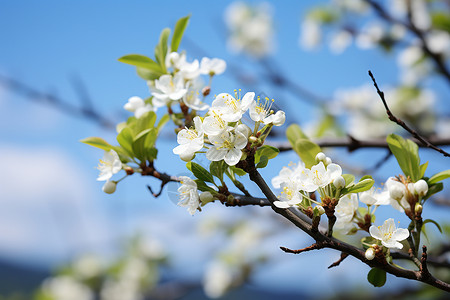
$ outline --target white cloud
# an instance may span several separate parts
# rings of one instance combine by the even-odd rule
[[[0,178],[0,254],[18,259],[33,261],[40,259],[50,263],[60,259],[66,259],[78,251],[91,247],[99,246],[100,241],[108,238],[108,225],[105,221],[105,217],[94,205],[91,187],[95,185],[95,181],[90,182],[77,165],[76,159],[70,156],[62,150],[54,148],[35,148],[10,145],[1,145],[0,150],[0,163],[2,167]]]

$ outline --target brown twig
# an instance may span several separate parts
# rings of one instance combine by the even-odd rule
[[[281,246],[280,249],[285,252],[287,253],[298,254],[309,251],[314,250],[316,250],[324,248],[324,246],[320,243],[315,243],[312,245],[301,249],[295,250],[294,250]]]
[[[328,268],[329,269],[334,267],[339,266],[342,261],[350,255],[344,252],[341,252],[340,258],[335,262],[331,264]]]
[[[414,130],[405,124],[405,122],[398,118],[393,115],[388,106],[384,96],[384,92],[380,90],[374,77],[371,71],[369,69],[368,73],[372,80],[377,92],[379,96],[382,101],[385,108],[388,116],[391,121],[397,124],[403,128],[411,134],[425,146],[434,150],[437,151],[442,154],[446,157],[450,157],[450,154],[440,148],[439,148],[432,144],[420,135]]]

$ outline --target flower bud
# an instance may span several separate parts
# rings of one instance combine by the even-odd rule
[[[206,192],[201,193],[199,197],[201,202],[202,202],[203,205],[207,203],[212,202],[214,200],[214,196],[209,192],[208,191]]]
[[[392,185],[389,189],[389,193],[390,197],[394,199],[395,200],[399,201],[403,198],[404,194],[404,190],[401,185],[400,183],[398,184]]]
[[[274,126],[282,126],[285,122],[285,112],[280,110],[281,111],[277,111],[275,114],[272,122]]]
[[[365,256],[367,260],[373,260],[375,257],[375,250],[371,247],[367,249],[365,253]]]
[[[338,176],[338,177],[334,179],[333,184],[336,188],[337,189],[341,189],[345,187],[345,180],[342,176]]]
[[[417,194],[422,197],[426,195],[428,191],[428,185],[426,181],[422,179],[414,183],[414,189]]]
[[[416,203],[415,208],[415,212],[418,216],[419,215],[422,213],[423,208],[421,204],[417,203]]]
[[[320,152],[316,155],[315,159],[316,163],[318,163],[322,161],[323,163],[326,159],[326,155],[322,152]]]
[[[113,194],[116,190],[117,182],[108,180],[109,181],[106,181],[102,188],[102,191],[108,194]]]
[[[186,162],[188,162],[192,160],[194,158],[195,154],[196,153],[183,153],[181,154],[180,155],[180,159]]]
[[[327,166],[331,164],[332,164],[332,162],[331,158],[327,157],[326,158],[324,162],[324,165]]]
[[[314,206],[314,210],[318,212],[319,215],[323,215],[325,212],[324,208],[322,207],[324,206],[319,205],[315,207]]]
[[[255,143],[259,140],[254,136],[250,136],[249,138],[249,142],[254,143]]]

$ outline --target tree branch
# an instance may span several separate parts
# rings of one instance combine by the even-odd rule
[[[446,157],[450,157],[450,154],[440,148],[437,147],[424,138],[415,131],[405,124],[405,122],[398,118],[393,115],[388,106],[384,96],[384,92],[382,92],[379,88],[375,79],[371,71],[369,69],[368,73],[372,80],[377,92],[385,107],[387,115],[392,122],[396,123],[410,133],[425,146],[434,150],[437,151],[442,154]]]

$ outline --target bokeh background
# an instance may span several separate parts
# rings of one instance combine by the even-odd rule
[[[108,195],[101,191],[102,182],[96,182],[98,161],[103,152],[78,142],[87,136],[100,136],[111,142],[115,141],[115,131],[94,118],[78,115],[79,108],[91,107],[102,116],[114,123],[124,121],[130,114],[122,108],[130,96],[149,97],[147,84],[135,74],[134,68],[116,61],[122,55],[134,53],[152,56],[161,30],[165,27],[173,27],[178,18],[191,14],[191,19],[181,45],[190,61],[204,56],[221,58],[228,62],[228,71],[214,79],[212,93],[230,92],[239,88],[277,99],[277,105],[288,113],[287,123],[298,123],[308,129],[320,118],[323,111],[308,98],[271,84],[265,67],[256,57],[231,51],[227,44],[228,33],[223,14],[232,1],[0,1],[0,166],[0,291],[4,296],[21,295],[25,299],[56,269],[87,253],[95,254],[110,262],[121,255],[124,245],[137,236],[156,241],[165,251],[169,261],[161,275],[165,282],[183,283],[183,291],[178,297],[196,299],[204,297],[201,286],[207,267],[227,245],[227,235],[214,227],[246,221],[254,228],[269,234],[267,238],[255,239],[258,253],[264,253],[265,261],[258,266],[246,286],[228,297],[238,298],[250,294],[269,299],[276,296],[317,298],[332,297],[348,291],[357,291],[372,294],[419,288],[418,284],[389,276],[385,288],[372,289],[366,278],[369,268],[350,257],[338,268],[326,268],[340,256],[337,252],[325,250],[294,256],[281,253],[279,246],[298,248],[310,245],[312,240],[279,218],[274,218],[270,209],[257,207],[227,208],[220,205],[210,205],[192,217],[182,208],[177,206],[176,185],[168,185],[165,192],[156,200],[149,192],[146,184],[158,190],[159,184],[155,179],[135,176],[120,183],[116,193]],[[301,45],[301,27],[309,9],[331,1],[269,1],[273,22],[273,49],[268,60],[275,71],[324,99],[332,99],[339,89],[371,84],[367,71],[372,69],[382,89],[398,84],[397,48],[387,53],[375,47],[365,51],[353,43],[340,55],[325,43],[311,51]],[[174,175],[187,175],[184,163],[170,150],[175,146],[173,128],[168,126],[158,142],[160,150],[156,167]],[[345,148],[328,152],[336,162],[358,169],[369,169],[385,156],[385,150],[359,150],[350,154]],[[436,76],[426,86],[435,92],[434,109],[448,115],[449,107],[445,102],[449,89],[448,83]],[[282,166],[299,160],[293,151],[278,155],[262,173],[269,179],[276,175]],[[450,167],[448,160],[429,150],[422,150],[422,161],[429,160],[430,174]],[[382,181],[401,172],[392,158],[373,174]],[[438,221],[448,219],[448,207],[432,204],[427,214]],[[429,227],[430,239],[449,241],[434,228]],[[407,226],[407,218],[394,211],[403,228]],[[380,221],[393,210],[380,208]],[[283,130],[279,130],[275,140],[283,140]],[[257,193],[256,189],[246,181],[249,191]],[[382,104],[378,102],[367,105],[375,107]],[[250,1],[254,6],[260,2]]]

